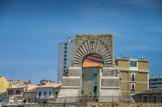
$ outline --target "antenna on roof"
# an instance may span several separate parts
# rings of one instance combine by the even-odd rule
[[[120,54],[120,58],[122,58],[122,54]]]
[[[141,56],[141,59],[145,59],[143,57],[143,53]]]

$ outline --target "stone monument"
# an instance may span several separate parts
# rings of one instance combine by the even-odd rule
[[[101,85],[99,94],[98,99],[99,102],[113,102],[118,102],[121,94],[120,91],[120,74],[115,65],[114,58],[114,44],[113,35],[111,34],[76,34],[74,40],[74,45],[73,56],[72,65],[68,70],[68,75],[63,77],[63,80],[60,92],[56,101],[62,103],[60,102],[65,102],[60,98],[67,97],[65,98],[70,98],[71,96],[71,99],[66,99],[66,102],[77,102],[78,100],[78,96],[82,96],[82,66],[84,58],[90,54],[96,54],[102,57],[104,62],[104,67],[102,68]]]

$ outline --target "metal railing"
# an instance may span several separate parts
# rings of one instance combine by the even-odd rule
[[[131,98],[129,97],[114,96],[97,96],[93,97],[92,95],[92,97],[88,96],[78,96],[76,97],[59,97],[56,99],[56,103],[80,103],[95,102],[133,102]]]

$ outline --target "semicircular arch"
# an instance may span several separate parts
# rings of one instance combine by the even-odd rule
[[[107,67],[112,64],[112,56],[109,50],[104,43],[101,43],[103,42],[99,40],[89,41],[89,40],[85,42],[80,45],[75,54],[73,60],[73,66],[75,66],[82,67],[82,63],[86,56],[93,53],[93,54],[97,54],[102,57],[102,58],[104,62],[104,67]]]

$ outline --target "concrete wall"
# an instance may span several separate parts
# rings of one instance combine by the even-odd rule
[[[58,54],[58,67],[57,80],[58,82],[62,82],[62,78],[64,73],[64,70],[68,69],[72,64],[72,60],[73,50],[73,42],[64,42],[63,43],[59,43]],[[65,43],[67,44],[65,47]],[[64,48],[67,47],[67,49]],[[67,53],[64,52],[67,51]],[[66,68],[63,67],[66,66]],[[64,60],[65,59],[67,60]]]

